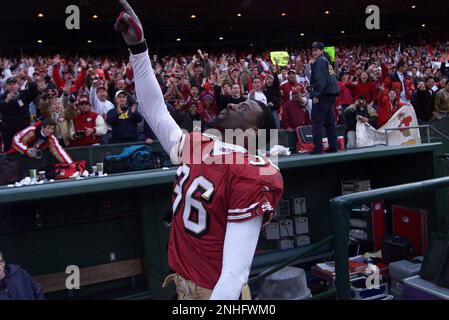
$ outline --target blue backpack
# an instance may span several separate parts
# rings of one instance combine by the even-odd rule
[[[124,148],[120,154],[107,156],[105,160],[105,171],[108,173],[116,173],[130,171],[136,171],[153,169],[155,166],[155,156],[152,151],[151,147],[144,145],[137,145]]]

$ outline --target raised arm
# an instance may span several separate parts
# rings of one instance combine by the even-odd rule
[[[170,155],[172,162],[177,164],[179,160],[178,154],[179,150],[179,145],[183,134],[180,128],[168,112],[163,96],[162,92],[155,76],[151,63],[143,32],[142,26],[139,19],[131,7],[126,0],[118,0],[125,10],[120,14],[116,21],[115,26],[116,31],[121,32],[125,41],[131,50],[131,62],[133,67],[137,98],[141,107],[142,114],[166,152]]]

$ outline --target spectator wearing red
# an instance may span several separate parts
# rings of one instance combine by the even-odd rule
[[[281,83],[280,87],[281,91],[281,103],[283,104],[290,100],[293,89],[298,87],[298,85],[300,86],[300,90],[303,95],[306,91],[304,87],[299,85],[297,81],[297,74],[295,70],[289,70],[287,76],[287,80],[282,83]]]
[[[190,94],[188,98],[185,102],[185,108],[182,110],[180,111],[188,111],[189,109],[189,105],[193,103],[197,105],[201,110],[202,106],[200,91],[199,87],[196,85],[192,85],[190,89]]]
[[[398,98],[403,102],[408,103],[412,100],[413,96],[414,87],[413,82],[407,74],[408,66],[406,62],[403,60],[398,62],[397,66],[397,70],[391,77],[392,83],[392,87],[398,94]]]
[[[400,108],[406,104],[402,102],[397,100],[397,92],[395,89],[391,89],[388,91],[388,95],[383,94],[380,99],[379,103],[377,124],[377,128],[380,128],[386,124],[391,118]]]
[[[88,95],[83,95],[79,97],[78,106],[79,114],[73,118],[73,125],[71,128],[71,136],[72,140],[71,146],[77,147],[95,145],[100,143],[100,138],[107,133],[107,128],[105,121],[103,117],[97,113],[91,110],[91,106]]]
[[[311,125],[309,114],[305,106],[306,100],[301,94],[301,90],[299,87],[293,89],[292,94],[292,100],[286,102],[282,107],[283,111],[282,126],[287,132],[292,132],[298,127]]]
[[[205,124],[211,124],[218,114],[217,110],[217,106],[213,95],[205,90],[202,95],[201,99],[202,103],[202,108],[199,112],[201,117]]]
[[[53,59],[52,78],[55,83],[57,88],[62,91],[68,81],[74,84],[70,87],[70,93],[77,93],[80,88],[84,86],[86,78],[87,72],[87,66],[86,62],[82,59],[80,61],[80,66],[81,70],[73,83],[73,74],[69,71],[64,74],[64,79],[61,75],[59,68],[61,60],[58,58]]]
[[[41,122],[37,122],[34,126],[31,126],[19,132],[14,136],[12,148],[8,153],[13,153],[18,152],[24,155],[27,155],[32,158],[37,158],[37,150],[44,150],[49,149],[50,151],[57,160],[62,163],[71,163],[73,162],[71,158],[63,148],[62,148],[54,134],[57,125],[53,119],[47,118]]]
[[[368,72],[364,71],[362,71],[358,80],[359,81],[355,81],[350,84],[350,88],[352,89],[352,93],[355,100],[358,100],[361,96],[365,97],[367,103],[375,102],[377,95],[374,84],[369,78]]]
[[[349,88],[350,84],[349,80],[350,78],[349,74],[344,74],[340,76],[340,81],[337,83],[340,89],[340,93],[338,97],[336,99],[336,104],[337,114],[341,117],[339,118],[344,119],[342,115],[345,109],[353,103],[354,99],[352,95],[351,91]]]

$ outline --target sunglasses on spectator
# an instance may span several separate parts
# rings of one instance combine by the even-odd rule
[[[79,105],[89,105],[90,104],[89,101],[79,101]]]

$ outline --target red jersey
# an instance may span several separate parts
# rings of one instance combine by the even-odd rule
[[[273,213],[273,209],[278,203],[283,193],[283,179],[278,169],[268,161],[245,153],[243,148],[218,141],[211,136],[199,133],[192,133],[187,136],[182,150],[181,165],[178,169],[174,184],[173,207],[173,217],[171,226],[168,250],[169,267],[183,277],[204,288],[213,289],[220,277],[222,266],[223,251],[227,222],[239,223],[263,215],[265,223],[269,222]],[[227,164],[229,160],[238,161],[243,164]],[[267,172],[271,175],[261,175]]]

